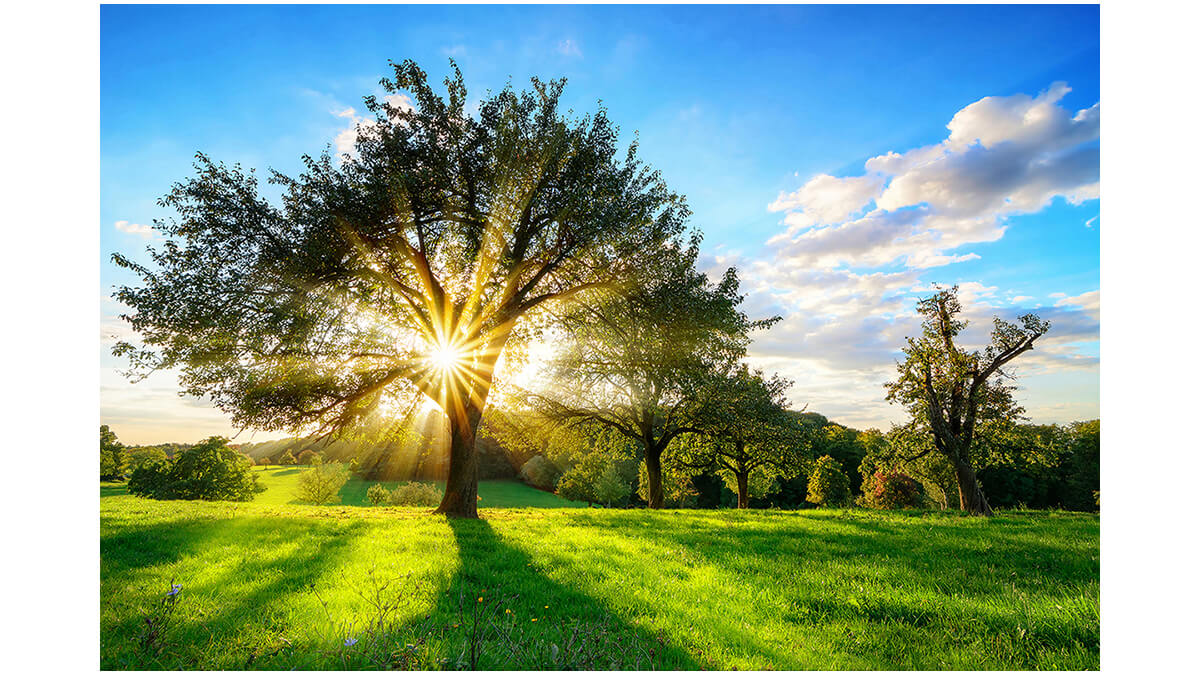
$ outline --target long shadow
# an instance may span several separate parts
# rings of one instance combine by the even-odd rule
[[[450,639],[443,642],[444,656],[453,668],[465,649],[469,652],[470,639],[466,631],[472,603],[482,604],[481,597],[505,606],[496,611],[501,629],[510,632],[507,640],[498,635],[481,650],[475,668],[504,670],[641,669],[693,670],[709,667],[663,637],[626,621],[614,609],[578,589],[558,582],[538,571],[536,562],[525,552],[505,542],[486,520],[447,519],[459,550],[460,569],[431,612],[430,621],[451,626]],[[578,645],[585,636],[590,644],[582,653],[569,650],[569,645]],[[456,623],[463,635],[453,634]]]
[[[312,541],[313,520],[300,518],[277,518],[270,528],[232,518],[205,518],[180,521],[166,521],[142,527],[122,528],[101,537],[101,604],[132,604],[141,608],[118,622],[102,625],[102,657],[106,668],[177,668],[198,646],[232,637],[251,624],[278,624],[281,629],[286,627],[286,619],[273,620],[272,615],[288,596],[304,592],[330,570],[352,546],[364,525],[361,521],[335,523],[314,543],[284,555],[269,555],[288,543],[307,537]],[[241,557],[216,576],[207,573],[203,583],[180,577],[188,598],[212,598],[219,609],[198,615],[190,615],[173,630],[174,647],[163,654],[129,649],[130,643],[143,631],[146,613],[167,588],[162,583],[147,589],[146,578],[162,576],[161,566],[187,561],[209,567],[223,556],[220,550],[233,543],[262,555]],[[241,657],[229,652],[230,662],[222,667],[242,667]],[[229,589],[239,586],[238,601],[231,604]]]

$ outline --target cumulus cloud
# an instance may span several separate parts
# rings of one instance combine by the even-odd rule
[[[784,212],[785,231],[768,242],[778,249],[778,256],[821,267],[877,267],[896,262],[917,270],[976,259],[975,253],[953,253],[965,245],[995,241],[1004,236],[1007,216],[1040,211],[1057,197],[1076,204],[1099,198],[1099,103],[1074,113],[1060,104],[1070,89],[1065,83],[1055,83],[1039,95],[988,96],[959,110],[946,126],[950,133],[941,143],[900,152],[891,151],[867,160],[862,176],[840,177],[819,174],[793,193],[781,194],[767,209]]]
[[[815,175],[796,190],[782,192],[766,208],[783,215],[781,232],[767,241],[767,260],[742,260],[733,255],[720,262],[737,264],[747,281],[747,307],[771,310],[785,319],[755,339],[750,356],[757,364],[795,380],[792,401],[861,428],[899,420],[904,412],[884,402],[883,384],[892,378],[905,338],[921,331],[915,301],[933,292],[929,270],[981,257],[965,247],[999,240],[1006,234],[1009,216],[1040,211],[1057,198],[1076,204],[1099,198],[1099,104],[1073,112],[1061,104],[1070,88],[1057,82],[1040,94],[988,97],[967,105],[950,118],[945,139],[933,145],[883,153],[868,160],[860,176]],[[968,326],[961,339],[965,348],[983,348],[989,340],[994,316],[1012,322],[1031,309],[1052,323],[1051,330],[1013,371],[1023,376],[1069,378],[1078,383],[1094,378],[1098,366],[1099,292],[1050,294],[1047,306],[980,279],[959,282],[959,292]],[[1059,416],[1037,400],[1038,415]]]
[[[140,236],[144,238],[150,238],[155,235],[155,231],[152,227],[147,225],[134,223],[124,220],[119,220],[114,223],[114,227],[119,231]]]

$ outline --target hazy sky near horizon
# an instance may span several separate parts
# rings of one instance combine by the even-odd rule
[[[737,266],[752,316],[780,314],[784,320],[757,338],[750,352],[754,364],[795,380],[790,402],[850,426],[885,428],[903,414],[883,398],[905,336],[917,333],[914,303],[935,284],[960,284],[975,340],[982,340],[995,314],[1007,319],[1034,310],[1054,324],[1038,349],[1019,360],[1020,398],[1034,422],[1062,422],[1099,417],[1099,12],[1096,6],[508,6],[107,6],[101,6],[101,418],[125,443],[192,442],[210,434],[234,434],[224,415],[203,401],[181,398],[171,372],[130,384],[110,351],[115,338],[127,335],[112,289],[135,279],[109,262],[117,250],[140,261],[159,239],[147,225],[168,214],[155,204],[174,182],[190,175],[194,152],[259,170],[297,174],[301,155],[345,148],[366,94],[377,94],[389,60],[414,59],[440,82],[452,56],[461,67],[472,100],[511,81],[521,89],[531,76],[568,78],[565,101],[582,114],[602,101],[628,141],[637,131],[641,156],[690,202],[693,226],[703,230],[706,271]],[[281,434],[246,434],[238,440],[264,440]]]

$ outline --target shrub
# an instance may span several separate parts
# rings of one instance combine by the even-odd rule
[[[301,465],[313,465],[318,458],[323,459],[320,454],[310,449],[306,449],[299,454],[296,458],[296,464]]]
[[[543,455],[535,455],[522,466],[520,473],[522,480],[534,487],[545,490],[553,490],[560,475],[558,468]]]
[[[336,463],[326,464],[317,456],[311,468],[301,473],[297,493],[299,500],[306,503],[317,504],[336,503],[340,501],[339,492],[349,479],[349,472],[344,464]]]
[[[284,466],[294,465],[296,461],[295,457],[291,450],[289,449],[281,456],[278,462],[279,465]]]
[[[271,464],[270,457],[264,456],[257,461],[258,466],[267,466]]]
[[[923,504],[923,493],[920,483],[910,476],[897,470],[886,472],[876,472],[865,486],[863,504],[869,507],[880,509],[893,509],[916,508]]]
[[[406,482],[396,487],[391,493],[388,500],[388,504],[394,506],[428,506],[435,507],[439,505],[442,499],[442,492],[437,486],[428,483],[412,482]]]
[[[388,503],[391,493],[384,485],[377,483],[369,487],[366,494],[368,500],[372,506],[380,506]]]
[[[584,456],[571,468],[562,474],[556,484],[556,493],[565,499],[610,505],[626,501],[631,493],[630,481],[623,478],[619,468],[613,459],[603,452],[594,452]]]
[[[839,506],[847,504],[850,498],[850,483],[839,462],[828,454],[817,460],[810,476],[807,488],[808,495],[807,500],[815,504],[827,506]]]
[[[136,470],[129,487],[131,494],[158,499],[186,499],[248,501],[257,493],[264,490],[241,455],[227,446],[227,439],[214,436],[180,453],[174,461],[155,460]]]

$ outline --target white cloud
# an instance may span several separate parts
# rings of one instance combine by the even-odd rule
[[[134,223],[124,220],[119,220],[114,223],[114,227],[119,231],[140,236],[144,238],[150,238],[155,235],[155,231],[152,227],[147,225]]]
[[[951,253],[964,245],[996,241],[1005,234],[1007,216],[1039,211],[1057,197],[1077,204],[1099,197],[1099,103],[1074,113],[1059,104],[1070,88],[1057,82],[1037,97],[1020,94],[1004,97],[987,97],[958,110],[947,126],[950,135],[940,143],[903,152],[890,152],[868,159],[862,176],[841,177],[819,174],[793,193],[782,194],[767,208],[785,212],[786,230],[769,241],[780,256],[822,267],[878,267],[899,261],[909,268],[929,268],[977,258],[977,253]],[[874,209],[858,215],[873,202]]]

